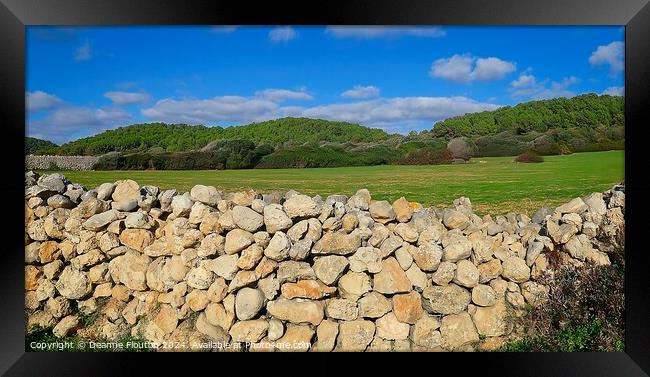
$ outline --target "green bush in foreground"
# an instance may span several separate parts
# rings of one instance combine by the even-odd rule
[[[590,266],[582,270],[566,269],[557,270],[555,279],[543,282],[552,288],[548,302],[533,309],[519,322],[526,331],[523,339],[506,344],[497,351],[514,352],[538,352],[543,351],[556,352],[597,351],[617,352],[624,351],[625,340],[624,285],[624,259],[621,251],[610,255],[613,260],[611,266]]]

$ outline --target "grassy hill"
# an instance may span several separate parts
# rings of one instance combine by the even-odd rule
[[[240,139],[252,141],[256,144],[269,144],[274,146],[283,143],[302,144],[308,142],[371,142],[385,140],[392,136],[381,130],[349,123],[305,118],[283,118],[279,119],[246,125],[229,127],[157,123],[137,124],[119,128],[67,143],[57,148],[51,148],[48,153],[64,155],[97,155],[115,151],[120,152],[144,152],[154,148],[151,152],[181,152],[198,150],[215,141]]]
[[[530,132],[537,132],[542,133],[556,129],[565,130],[575,128],[589,130],[594,130],[600,127],[612,128],[624,126],[624,98],[619,96],[586,94],[568,99],[560,98],[522,103],[512,107],[508,106],[492,111],[473,113],[447,119],[436,123],[432,130],[432,136],[449,138],[461,136],[474,137],[507,132],[520,135]]]
[[[25,155],[32,154],[38,154],[42,150],[46,150],[55,148],[59,147],[57,145],[49,141],[31,137],[25,137]]]

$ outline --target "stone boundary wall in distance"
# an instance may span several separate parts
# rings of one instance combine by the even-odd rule
[[[392,203],[374,200],[365,188],[350,196],[309,197],[294,191],[261,195],[253,191],[224,193],[214,187],[198,185],[185,193],[140,185],[131,179],[105,184],[88,190],[58,174],[42,176],[27,172],[25,194],[25,296],[26,326],[52,328],[55,336],[75,335],[96,340],[117,340],[135,336],[159,345],[174,344],[177,350],[206,350],[199,345],[209,343],[213,350],[374,351],[467,350],[496,348],[513,335],[511,316],[522,314],[526,306],[544,304],[550,288],[537,281],[546,274],[552,274],[547,253],[559,251],[559,259],[564,265],[609,264],[608,252],[615,248],[624,231],[625,186],[575,199],[554,209],[542,208],[532,218],[512,213],[502,216],[476,216],[469,198],[458,198],[449,209],[426,208],[402,198]]]
[[[92,170],[93,166],[98,162],[100,157],[96,156],[73,156],[33,155],[27,155],[25,158],[26,170],[45,170],[55,168],[53,169],[70,170]]]

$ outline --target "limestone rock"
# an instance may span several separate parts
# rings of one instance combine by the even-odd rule
[[[465,310],[470,302],[471,301],[470,294],[467,290],[454,284],[450,284],[445,286],[436,286],[425,288],[422,294],[422,304],[424,309],[431,314],[456,314]]]
[[[372,289],[369,276],[364,273],[350,271],[339,279],[338,286],[339,293],[341,297],[356,301],[364,294]]]
[[[298,280],[312,280],[317,279],[313,269],[307,262],[286,261],[282,262],[278,265],[277,278],[280,283],[289,282],[295,282]]]
[[[429,243],[418,246],[417,248],[413,247],[408,248],[408,251],[412,254],[413,259],[419,268],[423,271],[431,272],[436,270],[440,264],[443,253],[441,248],[437,245],[433,243]]]
[[[361,245],[361,237],[359,233],[355,231],[349,234],[345,234],[330,232],[323,234],[322,238],[315,243],[312,249],[312,254],[327,254],[348,255],[354,253]]]
[[[492,259],[490,262],[483,263],[478,266],[479,274],[479,283],[486,283],[493,279],[499,277],[502,273],[502,268],[501,261],[497,259]]]
[[[267,303],[267,310],[270,315],[278,319],[291,322],[295,324],[310,323],[315,326],[316,326],[323,320],[324,314],[323,306],[318,302],[301,299],[294,299],[290,300],[283,298],[278,299]]]
[[[484,336],[493,337],[506,335],[509,331],[508,318],[508,313],[506,305],[503,298],[495,303],[497,304],[487,307],[478,307],[473,315],[473,320],[479,334]]]
[[[393,208],[389,202],[385,201],[373,201],[369,206],[370,214],[374,220],[380,223],[385,224],[394,220],[395,220],[396,216],[395,212]]]
[[[308,196],[300,194],[292,197],[286,200],[283,205],[284,210],[288,216],[292,219],[296,218],[313,217],[318,216],[321,210],[321,206]]]
[[[419,235],[416,229],[412,226],[404,223],[400,223],[395,226],[394,232],[402,238],[405,242],[415,243],[418,239]]]
[[[358,301],[359,311],[359,316],[365,318],[378,318],[391,311],[392,307],[391,301],[382,295],[377,292],[370,292],[365,295]]]
[[[315,332],[309,326],[301,325],[297,326],[295,325],[291,325],[287,327],[285,334],[276,342],[276,347],[279,351],[292,352],[304,352],[309,351],[311,344],[311,340],[313,337]]]
[[[235,206],[232,210],[232,214],[233,220],[238,227],[249,232],[255,232],[262,228],[264,224],[264,220],[263,216],[248,207],[240,206]]]
[[[479,271],[473,263],[468,260],[462,260],[457,263],[457,266],[453,280],[453,282],[461,286],[469,288],[475,287],[479,282]]]
[[[413,209],[408,201],[404,197],[400,197],[399,199],[394,202],[392,206],[394,211],[396,215],[396,219],[400,222],[404,223],[407,222],[411,219],[413,213]]]
[[[290,228],[293,224],[291,219],[284,211],[282,206],[278,204],[271,204],[264,207],[263,216],[263,220],[266,227],[266,231],[271,234],[272,234],[278,231],[284,231]]]
[[[122,244],[128,247],[142,252],[146,248],[152,244],[155,238],[153,234],[149,231],[144,229],[126,229],[120,234],[119,239]]]
[[[323,320],[319,325],[316,330],[316,335],[317,341],[312,349],[317,352],[329,352],[333,350],[336,344],[336,339],[339,332],[339,326],[337,322],[329,320]]]
[[[470,258],[472,247],[472,243],[466,238],[461,236],[457,236],[451,238],[448,244],[444,247],[442,260],[449,262],[456,262],[462,259]]]
[[[252,343],[260,341],[267,333],[269,325],[267,320],[259,319],[255,320],[249,320],[236,322],[230,329],[229,333],[233,342],[245,342]]]
[[[235,311],[238,319],[243,321],[251,319],[255,317],[263,307],[265,300],[264,295],[261,290],[246,287],[239,290],[236,295],[235,304]]]
[[[209,206],[215,207],[221,199],[220,193],[212,186],[196,185],[190,190],[190,196],[192,200],[200,202]]]
[[[419,268],[416,264],[412,264],[406,272],[406,276],[415,288],[420,291],[427,287],[428,283],[428,279],[426,274],[421,270]]]
[[[479,284],[472,289],[471,294],[472,301],[475,305],[482,306],[491,306],[495,304],[496,300],[496,294],[492,288],[489,285]]]
[[[357,209],[367,211],[369,207],[371,199],[371,195],[367,189],[360,189],[352,196],[347,200],[347,206],[353,209]]]
[[[585,203],[581,198],[575,198],[570,201],[556,208],[556,211],[562,214],[567,213],[581,213],[585,211],[588,207]]]
[[[269,326],[267,334],[268,338],[270,341],[274,341],[281,338],[284,333],[284,324],[280,321],[276,319],[272,319],[267,322],[269,322]]]
[[[73,330],[79,325],[79,320],[78,316],[74,315],[70,315],[65,317],[53,328],[52,332],[56,337],[61,338],[65,337]]]
[[[382,268],[381,259],[380,255],[379,250],[372,247],[360,247],[349,259],[350,269],[355,272],[362,272],[367,271],[374,274],[380,272]]]
[[[282,295],[288,299],[296,298],[319,299],[327,297],[336,292],[336,288],[330,287],[317,280],[300,280],[295,283],[284,283],[281,288]]]
[[[460,229],[462,230],[466,228],[470,225],[470,221],[469,217],[462,213],[456,210],[449,209],[444,212],[443,218],[443,222],[446,227],[450,229]]]
[[[413,245],[408,245],[395,250],[395,257],[403,270],[408,270],[413,263],[413,258],[411,254],[408,250],[411,248],[416,249]]]
[[[382,261],[382,270],[373,276],[373,289],[378,292],[386,294],[392,294],[402,292],[407,292],[411,290],[412,286],[410,281],[395,258],[390,257]]]
[[[407,339],[409,334],[410,326],[406,323],[401,322],[396,318],[395,314],[391,312],[376,320],[376,332],[377,336],[387,340],[400,340]]]
[[[136,204],[140,196],[140,189],[138,183],[132,180],[122,180],[116,182],[113,192],[111,197],[113,201],[118,202],[129,200],[135,200]]]
[[[443,347],[448,350],[457,350],[466,347],[479,340],[479,335],[469,314],[465,312],[464,313],[447,315],[442,320],[440,330]]]
[[[229,292],[235,291],[243,287],[250,286],[258,280],[258,277],[254,271],[241,270],[237,272],[237,273],[229,285]]]
[[[173,215],[178,218],[179,217],[185,217],[190,215],[192,209],[193,203],[188,194],[184,195],[180,195],[174,196],[171,202],[171,206]]]
[[[77,300],[86,296],[91,292],[92,286],[85,272],[76,270],[69,266],[68,266],[62,272],[55,286],[58,292],[63,296],[69,299],[73,299]]]
[[[186,281],[189,286],[198,289],[208,289],[213,282],[215,277],[213,272],[208,269],[206,265],[198,265],[200,266],[190,269],[186,276]]]
[[[227,254],[234,254],[244,249],[250,245],[254,242],[254,238],[253,234],[247,231],[240,229],[234,229],[227,233],[225,243],[224,249]]]
[[[348,265],[348,259],[342,256],[334,255],[330,255],[317,258],[314,263],[313,269],[317,278],[326,284],[331,285],[335,283],[343,273]]]
[[[277,231],[270,240],[269,244],[264,251],[264,254],[266,257],[279,262],[289,257],[289,253],[291,246],[291,242],[286,234],[280,231]]]
[[[350,321],[356,320],[359,315],[359,309],[356,302],[351,300],[345,299],[329,299],[326,303],[325,313],[327,318]]]
[[[375,325],[373,322],[365,320],[357,320],[353,321],[341,321],[339,324],[339,334],[338,334],[336,350],[347,352],[357,352],[365,350],[373,339],[375,332]]]
[[[256,244],[252,244],[247,248],[242,251],[236,265],[241,269],[245,270],[249,270],[254,268],[262,258],[264,254],[264,250],[260,246]]]
[[[397,294],[392,297],[393,312],[396,318],[401,322],[411,324],[415,324],[417,320],[421,318],[424,313],[420,294],[416,292],[411,292],[407,294]]]
[[[83,223],[83,227],[88,230],[93,231],[98,231],[112,222],[117,220],[120,216],[116,210],[110,210],[105,212],[93,215],[89,218]]]
[[[129,252],[112,259],[109,263],[109,272],[113,281],[123,284],[130,289],[138,291],[142,291],[147,289],[146,282],[146,273],[151,259],[145,255],[140,255],[133,252]]]
[[[509,280],[517,283],[521,283],[529,280],[530,276],[530,269],[524,260],[516,256],[512,256],[505,259],[502,264],[503,271],[502,274],[503,277]]]

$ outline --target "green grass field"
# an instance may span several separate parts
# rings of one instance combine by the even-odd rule
[[[70,171],[60,172],[74,182],[90,187],[95,187],[102,183],[125,179],[133,179],[141,185],[150,184],[166,189],[175,188],[180,191],[189,191],[194,184],[212,185],[223,191],[236,191],[252,188],[260,192],[296,190],[309,195],[319,194],[323,196],[338,193],[350,195],[360,188],[368,188],[374,199],[395,200],[401,196],[428,206],[449,207],[455,197],[466,196],[470,198],[478,214],[501,214],[511,211],[531,214],[540,207],[558,205],[572,198],[594,192],[601,192],[624,179],[624,151],[608,151],[545,157],[545,162],[537,164],[526,164],[514,163],[512,157],[474,158],[470,164],[460,165],[414,166],[381,166],[303,169],[276,169],[197,171]]]

